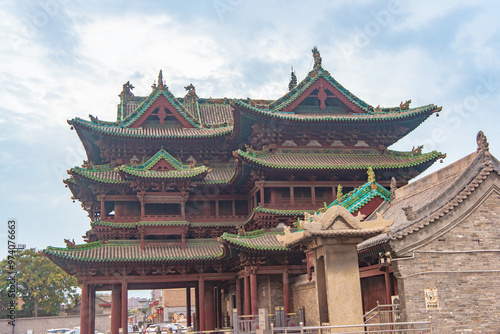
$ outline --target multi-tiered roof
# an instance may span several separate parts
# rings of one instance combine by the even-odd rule
[[[341,184],[353,190],[360,202],[351,203],[355,213],[369,202],[379,204],[389,196],[386,189],[394,176],[399,187],[445,156],[437,151],[422,153],[422,146],[407,152],[392,151],[387,148],[412,131],[432,114],[440,111],[441,107],[431,104],[410,109],[410,100],[395,107],[375,107],[363,101],[341,85],[322,67],[319,52],[314,48],[315,66],[298,85],[293,72],[288,92],[277,100],[228,99],[199,98],[192,84],[186,87],[187,93],[184,97],[175,97],[164,82],[161,70],[151,93],[145,97],[134,96],[130,82],[123,85],[116,121],[103,121],[91,115],[89,121],[78,118],[67,121],[78,134],[85,148],[88,159],[83,166],[72,168],[65,183],[89,214],[92,228],[87,234],[88,246],[70,245],[68,250],[50,248],[47,253],[66,267],[83,259],[96,262],[96,254],[103,254],[107,263],[125,261],[123,247],[132,253],[147,252],[149,261],[163,260],[174,257],[180,261],[199,261],[218,258],[225,255],[196,240],[214,238],[222,235],[220,241],[228,247],[279,252],[286,252],[284,248],[264,234],[247,235],[246,231],[275,228],[280,222],[290,226],[306,211],[313,212],[323,207],[323,202],[334,202],[336,185]],[[366,169],[372,169],[378,177],[369,185],[365,185]],[[179,247],[180,254],[165,253],[167,247]],[[305,198],[294,198],[294,187],[309,190],[297,192]],[[203,253],[205,248],[208,258],[188,254]]]

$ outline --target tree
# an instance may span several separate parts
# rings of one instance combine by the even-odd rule
[[[50,260],[32,248],[18,252],[15,257],[15,261],[17,266],[18,286],[18,290],[17,297],[22,299],[21,312],[19,315],[38,317],[40,315],[45,316],[58,314],[60,309],[61,304],[69,304],[77,298],[77,283],[76,278],[68,275]],[[3,292],[7,291],[8,286],[7,279],[8,273],[7,269],[8,263],[5,259],[0,264],[0,290]]]

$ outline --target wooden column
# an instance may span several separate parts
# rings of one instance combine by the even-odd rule
[[[265,196],[264,187],[262,183],[261,184],[259,187],[261,202],[263,206],[265,203]]]
[[[198,331],[205,331],[205,284],[203,276],[200,276],[198,284],[199,306],[198,313],[199,311],[199,320],[200,328],[196,330]]]
[[[186,216],[185,209],[185,203],[183,203],[185,202],[181,203],[181,215],[183,220],[185,220]]]
[[[284,306],[284,310],[285,314],[290,313],[290,307],[289,288],[289,276],[288,271],[286,268],[283,273],[283,290]]]
[[[102,195],[101,198],[100,202],[101,212],[101,216],[100,214],[101,219],[104,219],[106,215],[105,208],[105,202],[104,195]]]
[[[276,205],[277,203],[277,189],[275,188],[271,188],[271,195],[270,204],[272,205]]]
[[[315,190],[315,186],[311,186],[311,194],[312,204],[315,205],[316,203],[316,197]]]
[[[251,298],[251,303],[252,315],[258,315],[258,308],[257,289],[257,275],[253,272],[250,276],[250,280]]]
[[[186,289],[186,311],[187,327],[192,326],[191,313],[191,289],[192,288],[188,287]]]
[[[89,296],[88,285],[85,280],[82,285],[81,300],[81,311],[80,326],[81,334],[90,334],[89,329]]]
[[[89,285],[89,305],[90,309],[89,313],[89,333],[94,333],[95,331],[95,296],[96,298],[95,291],[95,285]]]
[[[389,268],[388,267],[384,268],[386,269],[385,274],[384,272],[385,285],[386,301],[384,302],[388,305],[391,304],[391,283],[390,279]]]
[[[249,277],[248,275],[243,278],[244,280],[244,303],[245,301],[244,308],[244,314],[246,315],[250,315],[251,313],[251,307],[250,302],[251,302],[250,298],[249,289]]]
[[[215,204],[216,213],[216,217],[219,217],[219,201],[220,200],[216,199]]]
[[[241,296],[241,282],[239,278],[236,278],[236,292],[235,296],[236,298],[236,302],[237,316],[242,315],[242,311]]]
[[[232,202],[232,215],[233,217],[236,216],[235,200],[233,197]]]
[[[205,282],[205,286],[204,290],[205,292],[204,307],[204,321],[205,331],[210,331],[215,329],[216,323],[216,316],[215,312],[216,308],[215,301],[215,289],[212,282],[208,281],[210,282]]]
[[[121,321],[121,298],[120,293],[121,295],[120,285],[118,284],[113,284],[112,286],[112,290],[111,313],[111,330],[112,334],[119,334],[119,330]]]
[[[294,188],[292,184],[290,187],[290,204],[292,204],[293,206],[294,202]]]
[[[195,327],[196,331],[200,331],[200,315],[199,317],[200,311],[199,290],[199,285],[195,286],[195,320],[194,318],[195,323]]]
[[[122,332],[123,334],[127,334],[128,332],[128,283],[125,281],[123,281],[121,287],[121,322]]]
[[[335,186],[332,186],[332,202],[336,200],[336,190]]]

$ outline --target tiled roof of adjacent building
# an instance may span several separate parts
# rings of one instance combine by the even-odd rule
[[[488,175],[492,173],[500,174],[499,162],[486,151],[480,151],[477,153],[473,153],[454,163],[425,177],[396,190],[395,194],[396,198],[389,204],[384,202],[375,212],[382,212],[385,219],[394,219],[395,223],[387,233],[369,239],[358,245],[358,250],[364,250],[386,242],[392,239],[402,238],[419,230],[432,223],[451,212],[474,192]],[[407,215],[403,209],[410,210]]]

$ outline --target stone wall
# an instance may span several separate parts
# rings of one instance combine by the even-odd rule
[[[15,334],[25,334],[31,329],[33,334],[44,334],[48,329],[67,328],[71,329],[74,327],[80,326],[80,316],[59,316],[57,317],[49,317],[27,318],[20,318],[16,319]],[[109,315],[96,315],[95,320],[96,325],[95,329],[99,332],[104,333],[110,329],[110,319]],[[0,322],[0,334],[12,334],[12,327],[8,325],[8,320],[1,319]]]
[[[299,306],[303,306],[305,314],[305,324],[309,326],[316,326],[320,325],[319,322],[318,306],[317,303],[316,286],[314,278],[310,281],[307,280],[307,275],[302,275],[292,279],[291,282],[290,296],[291,300],[291,312],[297,312]]]
[[[427,320],[432,316],[433,334],[456,333],[499,333],[500,323],[500,251],[500,192],[491,177],[462,204],[436,222],[435,226],[428,225],[429,229],[421,232],[427,235],[431,232],[437,237],[414,250],[414,258],[405,260],[395,261],[393,265],[398,282],[400,299],[409,321],[418,321]],[[438,309],[426,308],[425,289],[437,289]]]

